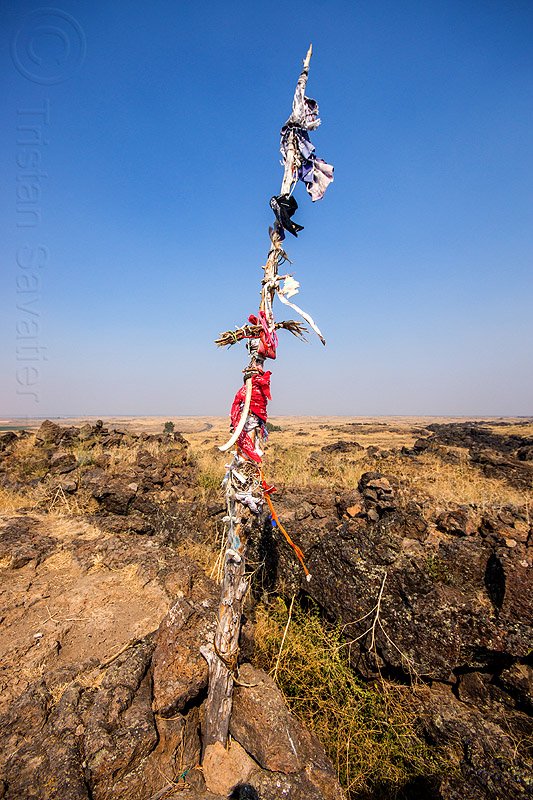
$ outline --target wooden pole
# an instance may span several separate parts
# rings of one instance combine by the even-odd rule
[[[237,452],[226,476],[226,550],[217,628],[212,646],[205,646],[200,649],[209,666],[209,685],[205,711],[203,735],[203,757],[209,747],[219,742],[226,746],[231,715],[234,678],[236,674],[243,601],[248,587],[248,580],[245,574],[245,556],[244,527],[251,514],[245,503],[238,499],[235,482],[242,482],[245,488],[253,487],[261,495],[261,473],[257,464],[242,458],[237,447]],[[275,335],[275,321],[272,308],[274,298],[279,286],[278,268],[285,258],[279,234],[274,230],[270,234],[271,244],[265,266],[261,289],[260,310],[263,314],[269,333]],[[252,392],[252,376],[263,372],[257,359],[257,352],[250,348],[251,360],[245,372],[246,394],[239,422],[229,440],[219,449],[226,452],[236,444],[247,422]],[[296,146],[291,134],[280,194],[289,194],[297,180]],[[312,50],[310,46],[303,64],[304,69],[299,78],[299,87],[305,87]],[[253,499],[253,493],[250,489],[246,494]]]

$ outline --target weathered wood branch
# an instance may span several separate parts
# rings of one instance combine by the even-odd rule
[[[219,622],[215,636],[213,649],[205,648],[201,650],[209,665],[209,686],[205,714],[203,745],[204,753],[207,746],[219,741],[225,744],[227,740],[232,705],[233,687],[233,680],[236,672],[243,599],[247,591],[248,583],[245,577],[245,561],[242,556],[237,560],[231,553],[226,555],[226,560],[219,613]]]
[[[246,480],[237,470],[230,467],[226,484],[226,500],[227,510],[226,523],[227,545],[217,628],[212,646],[203,646],[201,651],[209,665],[209,684],[203,731],[203,751],[219,742],[226,745],[232,707],[233,687],[237,669],[238,649],[243,602],[248,586],[248,581],[245,574],[245,543],[241,538],[243,527],[242,519],[247,517],[249,513],[238,497],[242,497],[232,484],[231,476]],[[287,259],[279,233],[275,229],[270,232],[271,245],[264,268],[264,275],[261,286],[260,314],[271,335],[275,333],[276,327],[272,306],[279,284],[278,267]],[[252,374],[259,372],[252,357],[251,365],[245,370],[246,384],[246,393],[241,416],[230,439],[218,449],[224,452],[229,450],[237,443],[248,419],[252,389]],[[291,136],[281,187],[281,195],[290,192],[297,178],[296,142]],[[217,344],[231,344],[235,341],[249,337],[246,325],[234,332],[226,332],[217,340]],[[299,89],[305,88],[312,49],[310,45],[304,61],[304,69],[300,76],[298,85]],[[285,327],[300,336],[302,324],[292,322]],[[257,473],[256,485],[260,486],[261,473],[255,463],[244,463]],[[243,471],[242,460],[238,468]],[[252,494],[248,488],[248,500]],[[255,430],[250,435],[255,437]]]

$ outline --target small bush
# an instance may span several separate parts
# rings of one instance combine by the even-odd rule
[[[426,567],[427,573],[431,580],[435,582],[450,583],[450,577],[448,568],[445,562],[436,555],[433,554],[426,557]]]
[[[362,797],[379,789],[379,798],[392,798],[416,776],[435,777],[442,769],[442,759],[431,751],[417,730],[415,693],[413,689],[382,681],[374,685],[368,684],[357,678],[350,667],[340,628],[325,625],[316,611],[294,610],[280,657],[280,647],[288,617],[286,604],[279,598],[275,605],[258,607],[256,625],[256,664],[275,675],[291,711],[316,733],[337,769],[340,781],[351,797]]]
[[[86,467],[94,465],[96,463],[97,457],[100,454],[94,449],[89,449],[85,447],[72,447],[72,451],[76,457],[78,467]]]
[[[215,471],[204,470],[199,473],[197,478],[198,484],[203,491],[208,495],[216,491],[221,492],[221,476]]]
[[[164,425],[163,432],[166,433],[173,433],[175,428],[175,424],[171,421],[167,421]]]
[[[280,432],[283,430],[281,426],[276,425],[270,422],[266,422],[266,426],[268,433],[275,432]]]

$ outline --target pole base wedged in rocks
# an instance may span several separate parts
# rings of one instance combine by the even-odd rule
[[[245,559],[239,556],[238,562],[233,555],[226,554],[226,560],[219,612],[219,622],[212,647],[202,647],[201,652],[209,665],[209,686],[206,704],[202,746],[204,755],[208,746],[220,741],[224,746],[227,740],[231,713],[234,678],[237,661],[243,602],[248,586],[248,581],[245,576]]]
[[[241,514],[248,518],[247,503],[237,499],[241,489],[237,493],[230,483],[233,474],[244,480],[233,467],[229,465],[226,499],[228,511],[226,532],[227,546],[218,625],[213,644],[200,649],[209,666],[209,685],[203,729],[202,760],[208,749],[219,743],[226,746],[231,715],[234,678],[236,671],[243,602],[248,586],[245,574],[244,544],[238,535],[242,528],[235,512],[235,503],[239,504]],[[233,464],[240,459],[239,438],[245,429],[252,392],[252,382],[258,375],[263,375],[264,358],[275,358],[277,345],[276,324],[272,307],[276,293],[281,301],[295,309],[311,326],[325,345],[325,340],[311,317],[289,301],[280,287],[280,281],[290,276],[279,276],[278,269],[288,258],[282,246],[285,232],[276,226],[270,230],[270,247],[264,268],[259,313],[267,344],[262,351],[250,348],[250,365],[244,370],[246,393],[239,420],[231,419],[235,430],[229,440],[218,449],[224,452],[236,445],[236,452]],[[298,169],[299,159],[293,136],[291,134],[284,164],[284,173],[281,188],[281,195],[290,195],[299,179]],[[312,51],[310,46],[303,63],[293,102],[293,114],[299,97],[300,104],[305,101],[304,94]],[[256,485],[262,503],[264,482],[260,468]],[[251,462],[247,454],[241,457],[256,465],[255,460]],[[257,461],[261,463],[262,453],[259,449]],[[270,399],[269,389],[265,396]]]

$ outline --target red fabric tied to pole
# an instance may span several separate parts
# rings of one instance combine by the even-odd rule
[[[253,325],[261,325],[262,329],[259,335],[260,344],[259,345],[258,354],[265,358],[276,359],[276,351],[278,344],[278,338],[275,330],[270,330],[268,326],[266,315],[264,311],[259,311],[259,317],[252,314],[249,315],[248,320]]]
[[[250,411],[255,414],[265,423],[267,419],[267,402],[271,399],[270,388],[270,382],[271,372],[267,371],[252,377],[252,390],[250,406]],[[236,394],[232,405],[230,414],[232,426],[236,428],[239,421],[246,394],[246,387],[244,384]]]
[[[264,356],[265,358],[276,359],[276,350],[278,343],[278,338],[275,330],[269,330],[265,312],[260,310],[259,315],[259,321],[262,327],[262,331],[260,335],[260,339],[259,354]]]
[[[252,390],[250,406],[250,412],[256,415],[261,421],[265,423],[267,419],[267,402],[271,399],[270,388],[270,381],[271,371],[252,376]],[[248,431],[243,430],[237,442],[238,445],[244,455],[257,463],[261,463],[261,456],[257,452]],[[231,408],[230,415],[232,427],[236,428],[240,419],[246,394],[246,387],[244,384],[236,394]]]

